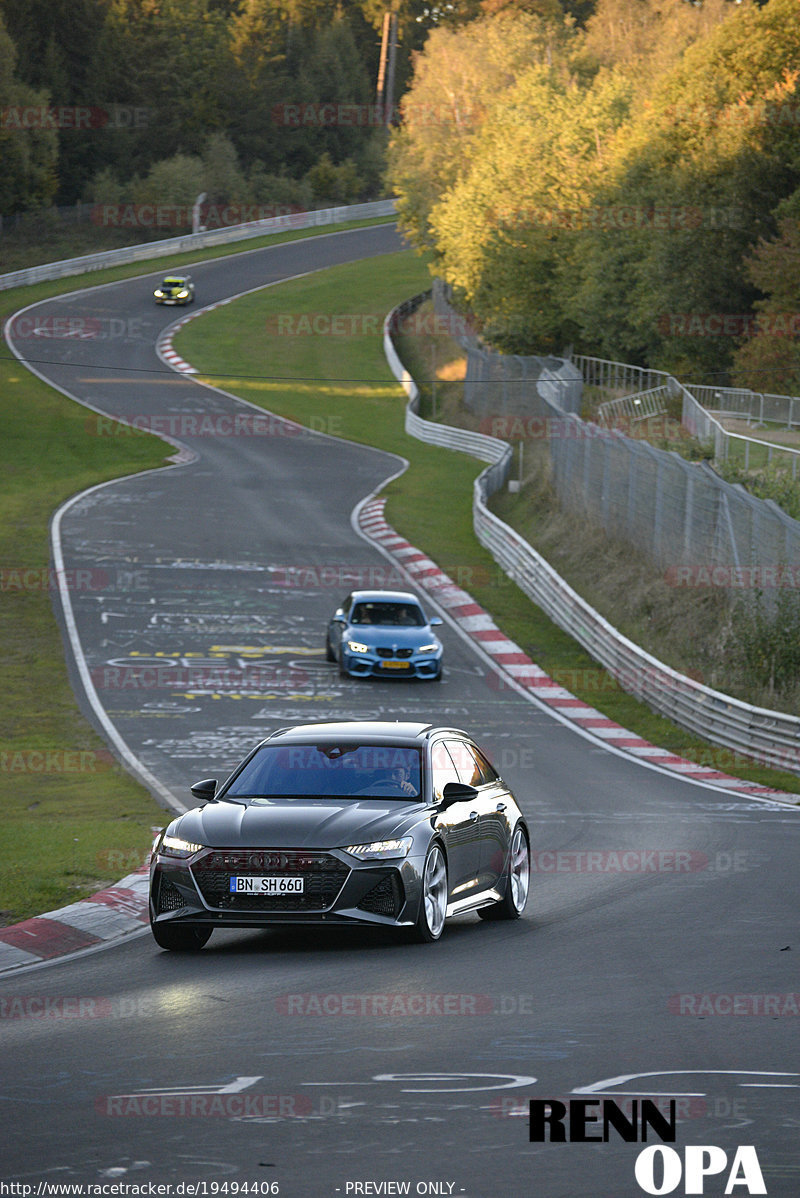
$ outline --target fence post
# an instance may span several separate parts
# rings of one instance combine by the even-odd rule
[[[694,504],[695,475],[690,467],[686,475],[683,546],[686,557],[690,556],[692,541],[692,527]]]
[[[654,508],[653,546],[655,559],[661,561],[661,551],[663,516],[663,491],[662,462],[661,457],[656,457],[656,482]]]

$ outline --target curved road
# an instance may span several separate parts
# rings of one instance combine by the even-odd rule
[[[118,946],[2,980],[4,1159],[0,1181],[25,1185],[74,1182],[140,1185],[206,1183],[207,1195],[247,1183],[285,1196],[418,1193],[520,1198],[618,1198],[666,1190],[657,1172],[648,1192],[633,1175],[642,1144],[625,1143],[612,1129],[608,1143],[530,1143],[526,1101],[612,1095],[629,1108],[636,1095],[678,1101],[677,1155],[689,1144],[719,1146],[731,1164],[738,1145],[753,1145],[770,1195],[800,1194],[796,968],[798,814],[790,809],[692,785],[608,753],[497,683],[462,639],[445,626],[447,677],[440,686],[342,680],[319,652],[326,618],[353,581],[393,582],[385,559],[350,529],[355,503],[400,467],[396,458],[349,444],[248,422],[253,409],[164,370],[153,351],[156,337],[176,316],[152,306],[152,280],[144,277],[49,301],[15,319],[12,344],[42,375],[100,412],[127,417],[171,414],[195,462],[106,485],[75,502],[62,514],[61,535],[76,627],[101,715],[158,785],[165,802],[186,803],[188,782],[224,773],[249,745],[283,722],[341,716],[417,717],[465,726],[487,745],[527,812],[539,855],[528,913],[516,924],[491,926],[470,915],[451,922],[437,946],[402,945],[379,933],[217,932],[203,953],[190,958],[158,952],[147,933]],[[201,305],[294,274],[398,249],[397,235],[384,226],[324,236],[207,263],[192,269]],[[218,435],[190,435],[189,418],[211,413]],[[728,1169],[705,1181],[705,1194],[724,1194]]]

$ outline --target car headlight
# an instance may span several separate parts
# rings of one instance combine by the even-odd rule
[[[418,653],[428,653],[435,652],[441,647],[436,643],[429,643],[431,644],[421,645],[417,650]]]
[[[178,298],[187,298],[189,295],[189,291],[185,289],[184,289],[179,292],[178,293]]]
[[[362,861],[406,857],[411,848],[412,844],[411,836],[398,839],[392,839],[348,846],[343,850]]]
[[[368,646],[360,642],[348,640],[347,645],[349,650],[354,653],[364,654],[368,652]]]
[[[163,296],[163,291],[160,289],[156,289],[154,292],[154,296],[157,298],[162,298]]]
[[[159,855],[178,858],[188,858],[204,848],[203,844],[187,841],[181,838],[173,836],[165,835],[158,850]]]

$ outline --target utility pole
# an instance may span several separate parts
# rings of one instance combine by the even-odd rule
[[[387,10],[384,15],[377,87],[377,103],[382,108],[384,125],[389,126],[392,121],[394,102],[398,17],[396,10]]]

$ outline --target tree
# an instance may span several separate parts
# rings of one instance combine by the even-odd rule
[[[0,111],[4,118],[0,126],[0,157],[3,167],[0,177],[0,216],[51,204],[56,190],[58,154],[57,136],[54,131],[30,126],[22,115],[25,109],[45,110],[49,109],[49,97],[45,91],[37,90],[21,81],[16,73],[17,55],[16,47],[0,15]]]
[[[561,263],[584,220],[614,132],[627,115],[630,87],[624,79],[604,72],[588,90],[564,73],[541,66],[529,68],[490,110],[476,143],[470,169],[434,209],[429,220],[438,246],[440,271],[472,309],[497,345],[512,352],[539,353],[558,351],[575,333],[564,321]]]
[[[572,297],[566,307],[580,327],[581,348],[648,363],[699,381],[722,378],[730,366],[736,342],[727,331],[746,319],[757,293],[742,264],[756,240],[774,234],[776,205],[800,184],[799,149],[795,129],[787,129],[777,118],[785,109],[796,118],[800,101],[796,87],[796,64],[800,59],[800,35],[792,0],[771,0],[765,8],[731,6],[726,19],[685,51],[679,62],[657,79],[648,98],[633,108],[633,118],[617,135],[614,157],[594,201],[610,212],[626,207],[644,216],[639,226],[617,231],[592,230],[575,248]],[[660,225],[646,216],[657,211],[665,218]]]
[[[550,62],[570,34],[564,23],[552,25],[528,14],[502,13],[494,17],[484,17],[461,28],[436,28],[430,35],[424,51],[415,60],[413,81],[400,106],[401,123],[390,144],[387,178],[397,197],[402,227],[419,246],[436,243],[429,224],[431,212],[441,199],[469,170],[477,139],[491,105],[533,64]]]
[[[173,205],[190,208],[205,186],[204,166],[201,157],[192,155],[178,154],[173,157],[156,162],[152,167],[144,179],[134,181],[132,187],[134,203],[144,205]]]
[[[769,240],[762,239],[745,262],[746,274],[764,296],[753,305],[760,316],[753,322],[754,334],[742,342],[734,355],[733,379],[735,383],[753,390],[794,395],[800,393],[800,250],[800,226],[796,215],[785,215],[781,221],[776,236]],[[800,193],[795,193],[784,209],[797,211],[800,204]]]

